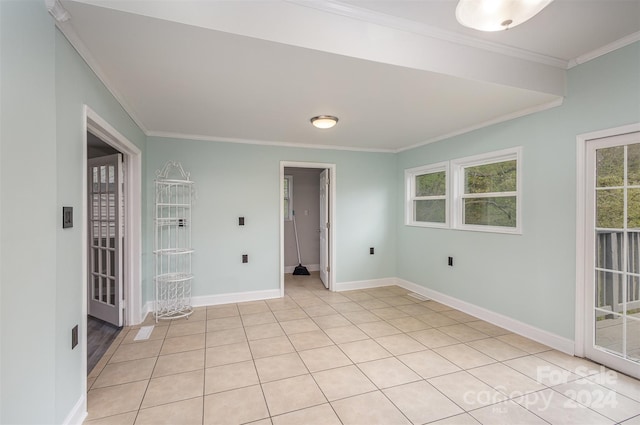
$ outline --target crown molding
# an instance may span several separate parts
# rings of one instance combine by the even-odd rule
[[[124,97],[118,91],[114,89],[115,85],[113,85],[102,69],[97,61],[86,47],[77,34],[68,20],[66,21],[57,21],[56,26],[69,42],[105,87],[113,96],[144,134],[147,135],[148,130],[136,115],[126,101]]]
[[[597,58],[604,55],[634,43],[640,41],[640,32],[636,32],[629,35],[592,51],[582,55],[574,59],[569,62],[568,69],[570,69],[576,66]]]
[[[562,69],[567,69],[568,61],[515,48],[436,28],[422,23],[361,8],[333,0],[284,0],[290,3],[367,22],[408,32],[431,38],[479,49]]]
[[[57,22],[65,22],[71,18],[68,12],[62,5],[58,0],[45,0],[45,4],[49,13],[52,15]]]
[[[394,152],[398,153],[409,150],[440,141],[444,140],[467,133],[483,128],[535,113],[563,105],[564,97],[559,98],[547,103],[539,105],[509,114],[471,126],[446,134],[403,148],[397,149]]]
[[[185,140],[242,144],[283,147],[311,149],[334,150],[379,153],[394,153],[398,150],[393,149],[371,148],[364,148],[336,145],[328,145],[308,144],[288,142],[272,141],[246,139],[222,137],[177,133],[151,131],[146,133],[147,137],[169,138]]]

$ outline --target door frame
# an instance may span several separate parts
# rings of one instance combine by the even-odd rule
[[[329,169],[329,218],[330,227],[329,230],[329,240],[328,244],[329,248],[328,265],[330,269],[329,276],[329,291],[335,291],[335,265],[336,251],[335,246],[336,212],[336,164],[328,163],[307,162],[293,161],[280,161],[279,186],[279,193],[278,197],[279,209],[280,251],[280,296],[284,297],[284,276],[285,272],[284,255],[284,206],[282,200],[282,196],[284,189],[283,184],[285,167],[298,168],[325,169]]]
[[[87,319],[88,303],[86,278],[88,271],[87,263],[88,255],[88,201],[87,172],[88,168],[87,159],[88,148],[87,143],[87,132],[90,131],[103,141],[119,151],[123,154],[125,177],[125,238],[124,242],[126,271],[123,275],[123,288],[125,296],[125,305],[124,326],[130,326],[141,322],[142,244],[142,151],[96,113],[87,105],[83,105],[82,120],[83,141],[82,152],[82,207],[80,212],[82,227],[82,274],[83,278],[82,293],[82,359],[81,366],[85,384],[84,389],[86,393],[87,359]]]
[[[587,344],[591,342],[585,335],[587,327],[585,320],[587,316],[587,308],[593,308],[586,305],[587,299],[585,280],[587,259],[593,253],[587,252],[586,241],[586,234],[593,229],[586,229],[587,221],[586,211],[587,205],[587,189],[586,185],[587,167],[587,144],[591,141],[640,131],[640,122],[628,125],[577,135],[576,154],[576,261],[575,314],[575,333],[574,354],[579,357],[585,357]]]

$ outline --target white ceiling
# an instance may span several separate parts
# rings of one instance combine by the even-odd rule
[[[398,151],[562,103],[567,68],[640,39],[640,0],[557,0],[530,21],[502,33],[483,33],[459,26],[454,18],[456,0],[368,0],[328,1],[298,0],[172,1],[142,0],[60,0],[71,19],[58,25],[146,134],[196,139],[388,151]],[[333,129],[321,131],[310,126],[310,117],[323,114],[337,115],[341,121]]]

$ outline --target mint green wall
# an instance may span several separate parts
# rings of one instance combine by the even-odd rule
[[[397,192],[403,194],[404,170],[408,168],[516,146],[523,146],[523,235],[508,235],[452,230],[407,227],[403,223],[403,204],[397,203],[397,269],[399,277],[570,339],[574,338],[576,239],[576,135],[640,121],[640,42],[568,70],[568,94],[562,106],[397,154]],[[446,265],[446,256],[455,256],[454,268]]]
[[[0,272],[2,288],[0,326],[0,337],[2,344],[0,371],[1,377],[0,424],[29,423],[50,423],[54,422],[56,357],[55,350],[56,281],[56,246],[57,208],[55,180],[56,171],[54,42],[55,30],[42,1],[0,1],[1,94],[0,147],[1,246]]]
[[[70,340],[71,328],[78,323],[82,329],[82,287],[87,279],[82,275],[81,264],[82,248],[86,242],[82,238],[82,228],[84,224],[80,221],[82,204],[83,164],[86,160],[83,156],[83,105],[87,105],[126,138],[144,152],[146,137],[60,32],[55,31],[56,114],[57,122],[57,216],[56,223],[57,232],[56,321],[56,422],[61,422],[73,407],[81,395],[80,385],[86,373],[79,368],[82,352],[79,346],[71,351]],[[61,206],[74,206],[75,223],[73,229],[61,229]]]
[[[180,161],[196,183],[197,195],[193,212],[193,245],[196,251],[193,259],[195,279],[193,291],[194,296],[277,289],[280,281],[279,222],[280,194],[279,187],[280,161],[304,161],[336,164],[337,181],[336,240],[336,283],[395,276],[395,164],[394,154],[287,148],[252,145],[166,139],[151,137],[147,144],[147,200],[148,212],[146,233],[149,243],[153,243],[153,202],[155,170],[161,168],[167,160]],[[152,285],[146,285],[145,296],[147,301],[154,299]],[[240,228],[236,222],[239,216],[246,217],[246,225]],[[245,253],[249,255],[249,264],[242,264],[240,256]],[[376,255],[369,255],[369,246],[376,246]],[[151,265],[147,272],[152,276],[153,272]]]
[[[86,242],[82,239],[83,224],[81,219],[83,170],[83,104],[87,105],[143,151],[147,139],[56,28],[42,0],[4,1],[0,2],[1,30],[1,72],[2,110],[0,134],[0,231],[2,246],[0,261],[0,338],[2,342],[0,350],[0,423],[25,423],[46,424],[63,422],[81,398],[86,371],[82,370],[81,345],[71,350],[71,327],[80,325],[80,334],[84,335],[82,311],[82,289],[86,279],[82,274],[81,252]],[[74,206],[75,226],[70,229],[61,229],[61,206]]]

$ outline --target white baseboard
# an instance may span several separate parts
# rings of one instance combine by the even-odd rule
[[[62,423],[64,425],[82,425],[82,424],[87,416],[86,394],[82,394],[80,398],[76,403],[72,409]]]
[[[334,285],[334,290],[338,292],[343,291],[372,288],[396,285],[436,301],[523,336],[567,354],[574,355],[575,351],[575,345],[574,341],[517,320],[458,299],[403,279],[395,278],[382,278],[378,279],[336,283]],[[279,298],[281,297],[280,289],[267,290],[192,297],[192,305],[196,307]],[[143,321],[147,314],[153,311],[154,301],[148,301],[143,308]],[[305,266],[311,270],[313,266]]]
[[[306,267],[308,271],[319,271],[320,269],[320,265],[318,264],[311,264],[304,267]],[[284,273],[289,274],[293,273],[293,272],[297,266],[298,265],[294,266],[285,266],[284,269]]]
[[[210,295],[206,296],[200,296],[192,297],[192,304],[194,307],[209,306],[222,304],[246,302],[253,301],[277,298],[281,297],[280,289],[275,289],[271,290],[266,290],[235,293]]]
[[[357,281],[337,283],[334,284],[334,290],[338,292],[342,291],[363,289],[381,287],[387,286],[391,286],[396,284],[396,278],[381,278],[383,279],[378,279]]]
[[[209,295],[192,297],[192,306],[195,307],[210,306],[224,304],[236,303],[279,298],[281,297],[280,289],[274,289],[272,290],[266,290],[235,293]],[[142,308],[143,316],[141,322],[142,323],[148,314],[153,312],[154,308],[154,301],[148,301]]]
[[[411,282],[401,279],[396,279],[396,284],[401,287],[424,296],[428,298],[451,307],[518,334],[567,354],[574,355],[574,341],[517,320],[483,308]]]

